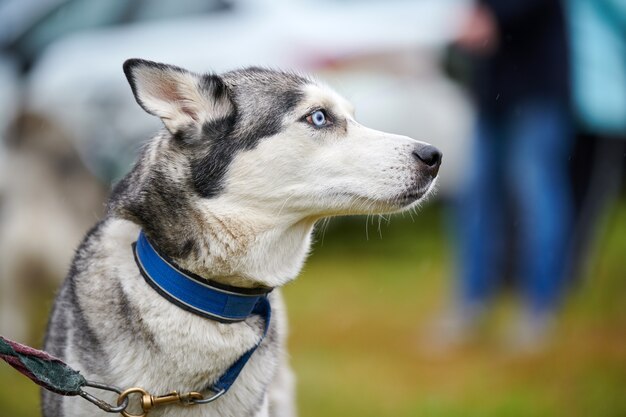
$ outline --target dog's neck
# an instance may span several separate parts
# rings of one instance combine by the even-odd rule
[[[202,218],[201,227],[196,238],[195,249],[186,257],[174,259],[181,267],[203,277],[225,284],[242,287],[277,287],[283,285],[296,277],[301,269],[310,249],[312,231],[316,220],[311,218],[289,218],[282,216],[280,220],[247,210],[246,213],[235,213],[230,209],[228,214],[217,210],[202,209],[198,212]]]
[[[261,202],[254,206],[252,199],[227,193],[211,198],[204,198],[187,188],[191,177],[188,159],[178,151],[166,133],[155,138],[143,152],[139,162],[130,174],[116,186],[109,204],[109,213],[137,223],[161,250],[181,267],[200,276],[225,284],[243,287],[276,287],[284,284],[297,276],[309,251],[312,230],[317,219],[298,213],[286,213],[282,205],[274,206],[267,202]],[[168,161],[164,165],[158,161]]]

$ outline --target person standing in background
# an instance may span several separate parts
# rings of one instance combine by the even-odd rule
[[[522,295],[524,309],[517,326],[513,326],[512,343],[523,349],[539,348],[547,339],[563,292],[565,260],[569,242],[572,211],[568,161],[572,145],[572,125],[569,107],[568,45],[562,4],[556,0],[480,0],[469,16],[456,44],[471,56],[473,68],[473,90],[477,107],[477,118],[473,136],[473,154],[469,160],[465,184],[461,188],[454,204],[454,228],[458,257],[458,299],[453,313],[443,327],[449,340],[465,340],[485,316],[506,274],[506,264],[510,258]]]
[[[618,197],[626,160],[626,3],[622,0],[569,0],[567,10],[571,46],[572,64],[573,108],[577,130],[577,149],[574,160],[574,181],[576,202],[575,235],[570,265],[572,275],[583,275],[588,269],[590,247],[594,240],[599,221],[609,205]]]

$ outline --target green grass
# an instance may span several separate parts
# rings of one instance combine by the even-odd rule
[[[324,234],[318,233],[316,247],[301,276],[285,288],[290,318],[290,354],[298,380],[298,403],[301,416],[410,416],[439,417],[626,416],[626,225],[626,201],[622,201],[611,213],[591,272],[568,299],[555,334],[553,345],[543,353],[531,356],[514,355],[500,344],[502,327],[517,312],[517,304],[508,297],[498,306],[481,339],[462,348],[445,353],[424,349],[426,329],[449,299],[453,267],[439,207],[431,206],[414,218],[397,216],[379,226],[377,218],[367,224],[365,218],[333,220]],[[5,365],[0,368],[0,416],[27,417],[38,415],[38,397],[36,388]]]

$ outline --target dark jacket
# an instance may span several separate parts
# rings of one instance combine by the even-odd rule
[[[569,101],[569,71],[568,48],[564,13],[561,2],[557,0],[481,0],[482,4],[492,11],[497,22],[500,36],[499,45],[495,52],[487,57],[477,58],[475,80],[478,103],[481,110],[489,112],[511,111],[521,100],[544,99],[552,99],[561,100],[566,106]]]

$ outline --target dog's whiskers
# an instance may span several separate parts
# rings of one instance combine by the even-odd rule
[[[276,216],[276,218],[280,217],[281,214],[286,204],[289,200],[290,199],[295,195],[295,191],[294,191],[287,197],[281,206],[281,207],[278,212]]]
[[[332,218],[328,217],[324,219],[323,219],[321,227],[322,237],[321,242],[322,247],[324,243],[325,234],[329,225],[331,219]]]

